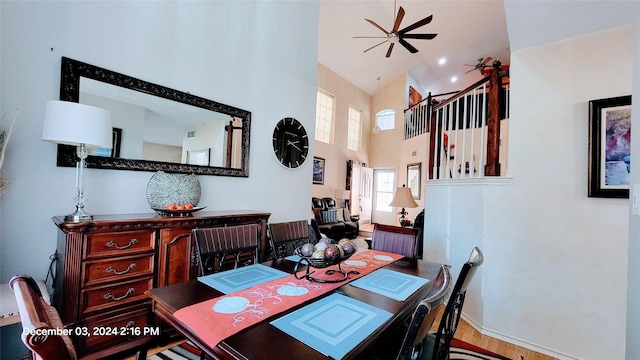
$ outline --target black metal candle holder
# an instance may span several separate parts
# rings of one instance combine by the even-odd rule
[[[296,279],[306,279],[310,281],[322,283],[337,283],[345,281],[349,279],[349,274],[359,274],[359,272],[355,270],[344,271],[341,267],[341,263],[352,255],[354,254],[349,254],[332,261],[322,258],[323,259],[309,257],[301,255],[299,248],[296,249],[296,253],[300,258],[295,265],[294,272]],[[334,279],[321,279],[311,276],[316,272],[311,270],[311,268],[322,269],[337,264],[339,269],[330,269],[325,271],[326,275],[341,274],[342,277]],[[303,261],[306,261],[306,272],[300,276],[298,274],[298,269]]]

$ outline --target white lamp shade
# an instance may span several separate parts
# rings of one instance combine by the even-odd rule
[[[44,123],[43,127],[42,140],[50,141],[56,143],[70,145],[75,145],[84,144],[89,147],[108,148],[112,148],[112,130],[110,120],[110,112],[99,108],[73,102],[61,101],[48,101],[46,107]]]
[[[338,199],[350,199],[350,191],[348,190],[335,190],[335,197]]]
[[[395,207],[410,208],[414,208],[419,206],[415,201],[412,194],[411,189],[406,187],[398,187],[395,194],[393,199],[389,206]]]

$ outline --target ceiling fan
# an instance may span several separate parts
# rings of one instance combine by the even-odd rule
[[[474,67],[465,73],[468,73],[478,69],[482,74],[486,67],[490,66],[491,65],[487,65],[492,59],[491,57],[487,57],[483,58],[481,57],[477,59],[477,63],[474,65],[468,64],[464,64],[464,66],[470,66]]]
[[[430,40],[436,37],[438,34],[407,34],[411,31],[430,23],[432,21],[433,15],[431,15],[400,30],[398,30],[406,11],[401,7],[400,7],[395,17],[393,27],[391,31],[386,30],[371,19],[364,19],[368,22],[383,32],[386,36],[354,36],[354,38],[381,38],[385,40],[363,51],[366,52],[370,50],[386,43],[390,43],[385,57],[390,57],[392,51],[395,43],[399,43],[412,53],[417,53],[418,51],[415,47],[408,43],[405,39],[419,39]],[[396,4],[394,0],[394,14]]]

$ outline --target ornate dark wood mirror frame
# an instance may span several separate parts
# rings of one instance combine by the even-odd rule
[[[89,156],[87,160],[87,167],[106,169],[145,171],[163,171],[173,173],[192,173],[200,175],[213,175],[243,177],[249,177],[249,157],[251,112],[152,83],[65,57],[62,58],[61,75],[60,100],[66,101],[79,102],[80,94],[80,79],[83,77],[174,101],[224,114],[242,119],[241,162],[240,168],[230,168],[194,165],[154,161],[127,159],[111,157]],[[57,166],[75,167],[77,159],[75,147],[66,145],[58,145]]]

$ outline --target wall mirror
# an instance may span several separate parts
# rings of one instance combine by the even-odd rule
[[[193,173],[201,175],[212,175],[248,177],[251,112],[193,95],[75,60],[62,57],[60,100],[78,102],[106,109],[111,112],[111,121],[113,129],[113,150],[95,149],[87,159],[87,167],[109,169],[148,171],[162,171],[174,173]],[[77,159],[74,146],[58,145],[57,166],[75,167]]]

